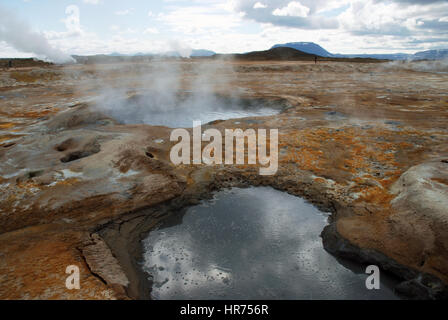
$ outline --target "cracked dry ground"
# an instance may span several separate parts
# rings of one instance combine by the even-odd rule
[[[224,79],[228,86],[215,88],[221,94],[240,92],[243,97],[287,100],[291,107],[275,116],[219,121],[207,127],[219,128],[279,128],[279,171],[274,177],[261,177],[254,166],[173,166],[169,160],[169,152],[173,143],[169,142],[170,128],[143,125],[122,125],[95,110],[92,99],[107,82],[112,88],[124,83],[139,90],[138,77],[150,64],[145,65],[41,67],[1,71],[0,77],[0,299],[123,299],[137,297],[128,290],[134,280],[125,262],[116,257],[97,231],[112,221],[123,221],[136,215],[143,215],[146,209],[183,198],[193,203],[211,190],[236,184],[268,185],[300,196],[333,213],[333,226],[340,237],[355,247],[383,254],[407,270],[403,280],[408,280],[420,273],[433,275],[447,283],[448,276],[448,74],[415,71],[408,65],[373,64],[330,62],[316,65],[301,62],[223,62],[216,75],[217,80]],[[76,264],[81,270],[81,290],[68,291],[65,286],[65,268]],[[181,70],[185,89],[194,80],[197,61],[171,61]],[[163,215],[149,216],[149,224],[156,225]],[[335,254],[345,253],[330,242]]]

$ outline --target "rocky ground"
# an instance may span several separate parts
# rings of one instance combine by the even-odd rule
[[[276,176],[259,176],[257,166],[237,166],[173,165],[169,159],[171,129],[143,124],[123,124],[103,113],[97,105],[108,101],[93,100],[107,88],[112,92],[126,85],[130,97],[144,88],[141,82],[167,76],[150,74],[151,64],[40,66],[2,70],[0,76],[0,299],[113,299],[146,298],[148,285],[138,268],[139,240],[165,217],[183,206],[196,203],[218,188],[245,185],[268,185],[304,197],[318,206],[333,213],[330,226],[322,233],[325,248],[334,254],[365,262],[375,263],[404,280],[397,290],[411,297],[426,298],[445,298],[448,277],[448,72],[427,64],[356,63],[340,62],[238,62],[226,61],[213,70],[215,85],[212,89],[223,95],[240,95],[245,98],[287,101],[290,106],[280,115],[213,122],[207,128],[279,128],[279,170]],[[183,60],[166,62],[181,70],[181,87],[185,89],[198,78],[197,65],[208,62]],[[79,266],[81,273],[81,290],[69,290],[65,287],[66,269],[70,265]]]

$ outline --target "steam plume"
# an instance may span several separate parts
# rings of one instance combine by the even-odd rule
[[[46,38],[41,34],[32,30],[30,26],[11,11],[1,6],[0,7],[0,41],[4,41],[9,45],[15,48],[16,50],[24,52],[30,52],[41,58],[57,63],[65,63],[73,61],[70,55],[64,53],[58,49],[51,46]]]

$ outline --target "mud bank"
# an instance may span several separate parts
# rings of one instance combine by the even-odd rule
[[[363,264],[370,264],[379,266],[381,270],[391,274],[402,280],[402,282],[394,288],[396,293],[408,299],[427,300],[431,300],[448,299],[448,288],[444,282],[432,275],[420,272],[414,269],[399,264],[393,259],[388,257],[380,252],[370,249],[366,249],[355,246],[345,239],[337,232],[336,225],[333,223],[324,228],[321,235],[325,249],[337,257],[348,259]]]
[[[434,276],[400,264],[393,259],[376,250],[361,248],[351,243],[337,232],[336,222],[338,214],[338,208],[342,209],[341,205],[333,200],[322,195],[321,191],[316,189],[305,183],[293,191],[280,183],[254,175],[249,181],[235,173],[226,171],[216,175],[213,184],[205,185],[198,189],[192,190],[180,197],[156,207],[133,213],[100,227],[95,231],[105,240],[120,263],[130,282],[125,292],[133,299],[150,299],[152,284],[147,273],[143,271],[142,263],[144,254],[142,242],[150,232],[156,229],[168,219],[172,220],[181,219],[185,211],[188,207],[196,205],[202,200],[207,200],[211,198],[214,192],[231,188],[243,188],[263,186],[270,186],[280,191],[285,191],[295,196],[302,197],[323,211],[330,212],[329,225],[325,227],[321,234],[324,248],[335,257],[349,260],[360,265],[373,264],[379,266],[382,272],[400,282],[394,289],[395,293],[405,299],[429,300],[438,299],[448,299],[448,286],[441,280]],[[343,210],[348,211],[347,206]]]

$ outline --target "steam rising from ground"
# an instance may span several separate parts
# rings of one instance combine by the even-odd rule
[[[172,60],[152,61],[148,64],[132,65],[125,64],[117,65],[104,73],[116,74],[116,78],[109,82],[105,81],[100,89],[100,94],[95,105],[96,109],[123,123],[128,124],[144,123],[154,125],[162,125],[170,127],[191,127],[194,120],[200,120],[205,123],[215,120],[222,120],[255,116],[276,114],[280,110],[261,102],[239,98],[239,93],[229,89],[229,85],[235,76],[230,64],[217,61],[198,62],[192,61],[188,63]],[[132,77],[123,78],[122,74],[132,74]],[[96,68],[105,68],[100,66]]]
[[[171,52],[175,52],[179,54],[181,57],[186,58],[190,57],[192,53],[192,48],[180,41],[174,40],[170,41],[169,41],[168,45],[170,49]]]
[[[388,68],[399,68],[423,72],[447,73],[448,73],[448,59],[441,60],[419,61],[395,61],[387,63],[386,66]]]
[[[0,6],[0,41],[4,41],[9,45],[19,51],[32,53],[38,56],[37,57],[57,63],[63,63],[72,62],[73,60],[70,55],[68,55],[50,45],[47,39],[41,34],[32,30],[30,26],[25,22],[23,21],[12,12]]]

